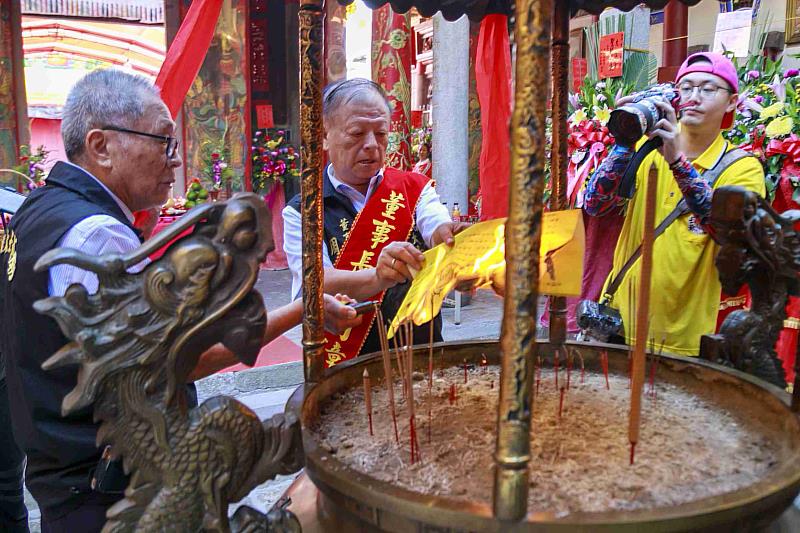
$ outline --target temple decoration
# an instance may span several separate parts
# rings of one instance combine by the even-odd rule
[[[729,186],[716,189],[712,203],[711,222],[721,247],[716,260],[723,292],[735,295],[744,284],[748,284],[752,297],[751,310],[736,310],[726,317],[717,335],[706,335],[701,338],[700,357],[750,373],[782,388],[786,386],[782,365],[776,354],[774,347],[786,316],[785,307],[789,295],[800,295],[797,273],[800,269],[800,238],[793,226],[800,218],[800,211],[788,211],[780,215],[761,197],[740,187]]]
[[[250,185],[243,182],[250,164],[250,149],[248,127],[249,108],[248,101],[245,44],[247,0],[231,0],[223,5],[208,52],[198,75],[188,92],[184,106],[185,128],[185,168],[187,180],[202,175],[205,164],[202,147],[208,144],[224,147],[228,155],[227,163],[233,172],[231,186],[234,191]]]
[[[12,26],[14,22],[10,14],[11,6],[11,1],[1,0],[0,5],[0,169],[14,166],[17,160],[18,152],[17,127],[17,113],[14,90],[15,90],[13,60]],[[16,177],[9,173],[1,173],[0,180],[15,187],[17,181]]]
[[[372,79],[385,90],[391,109],[391,117],[389,137],[389,144],[386,155],[386,166],[402,170],[411,170],[412,166],[410,143],[410,133],[411,115],[410,106],[411,96],[410,71],[412,56],[408,14],[397,14],[387,6],[373,12],[372,43]]]

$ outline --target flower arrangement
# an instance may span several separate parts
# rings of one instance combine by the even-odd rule
[[[286,142],[287,132],[281,129],[259,130],[255,132],[251,149],[253,180],[253,187],[255,191],[266,192],[277,182],[283,182],[288,178],[297,178],[300,174],[300,157],[298,151],[291,145]]]
[[[233,181],[234,173],[227,162],[227,150],[221,148],[209,143],[203,146],[205,154],[204,159],[205,163],[203,171],[205,180],[210,186],[210,189],[214,191],[220,191]]]
[[[14,168],[17,173],[21,174],[27,178],[26,189],[31,191],[44,185],[46,177],[45,170],[45,166],[50,152],[43,146],[39,146],[32,154],[28,146],[22,145],[20,149],[19,165]]]
[[[581,207],[585,184],[595,169],[607,154],[614,141],[607,128],[607,124],[617,99],[632,92],[633,87],[621,78],[613,78],[608,80],[595,81],[590,79],[585,80],[578,93],[570,94],[568,98],[570,116],[568,123],[568,135],[567,198],[569,208]]]
[[[753,153],[761,162],[764,168],[768,196],[773,199],[778,189],[796,201],[800,201],[800,70],[782,68],[782,58],[774,61],[767,58],[753,57],[743,65],[737,65],[740,83],[740,92],[737,115],[732,128],[723,134],[727,140]]]

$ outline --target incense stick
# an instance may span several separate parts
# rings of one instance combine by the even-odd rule
[[[413,324],[409,321],[404,323],[406,344],[405,349],[406,353],[404,359],[406,366],[407,400],[410,425],[409,427],[412,463],[419,460],[419,448],[417,440],[415,420],[415,409],[413,385],[413,350],[412,346],[413,340]]]
[[[433,370],[433,353],[434,331],[434,322],[433,311],[434,309],[433,300],[431,300],[431,315],[429,323],[429,339],[428,362],[428,441],[430,445],[432,438],[432,411],[433,397],[432,392]]]
[[[641,411],[641,396],[644,383],[646,341],[648,336],[649,324],[649,311],[653,254],[655,213],[656,209],[658,180],[658,171],[651,168],[647,180],[644,223],[641,248],[641,276],[638,294],[638,304],[636,322],[634,351],[632,367],[632,378],[630,411],[628,436],[631,446],[630,463],[634,462],[635,447],[639,438]]]
[[[366,367],[362,375],[363,379],[363,383],[365,403],[365,408],[368,416],[369,430],[370,436],[374,435],[373,431],[372,412],[371,389],[371,383],[369,373]]]
[[[394,394],[394,382],[392,372],[392,368],[386,331],[384,318],[380,309],[378,307],[377,316],[379,337],[381,345],[383,363],[386,382],[396,442],[399,443],[399,435],[397,426],[396,409]]]
[[[397,363],[399,376],[401,381],[401,390],[402,396],[405,400],[407,396],[405,377],[405,367],[403,355],[403,352],[400,347],[403,343],[402,334],[403,327],[398,326],[392,339],[392,341],[395,357]]]

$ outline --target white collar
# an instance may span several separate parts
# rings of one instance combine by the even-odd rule
[[[132,225],[134,221],[134,216],[130,209],[101,181],[84,168],[69,161],[63,161],[67,164],[79,169],[96,181],[112,198],[120,208],[122,212]]]
[[[347,188],[356,192],[360,192],[351,186],[342,182],[336,178],[332,164],[329,163],[327,172],[330,181],[334,188],[334,189],[339,190],[343,187]],[[384,168],[381,168],[371,179],[367,191],[368,194],[377,184],[383,178]]]

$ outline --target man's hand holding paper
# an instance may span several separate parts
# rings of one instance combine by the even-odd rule
[[[465,229],[453,237],[453,246],[441,244],[424,253],[424,266],[415,276],[412,284],[388,332],[390,337],[401,323],[411,320],[418,325],[426,322],[440,310],[444,297],[454,288],[478,288],[490,286],[500,295],[505,294],[505,219],[496,219],[477,224]],[[540,256],[539,293],[563,296],[579,295],[580,291],[584,242],[584,233],[580,209],[546,213],[543,219]]]

